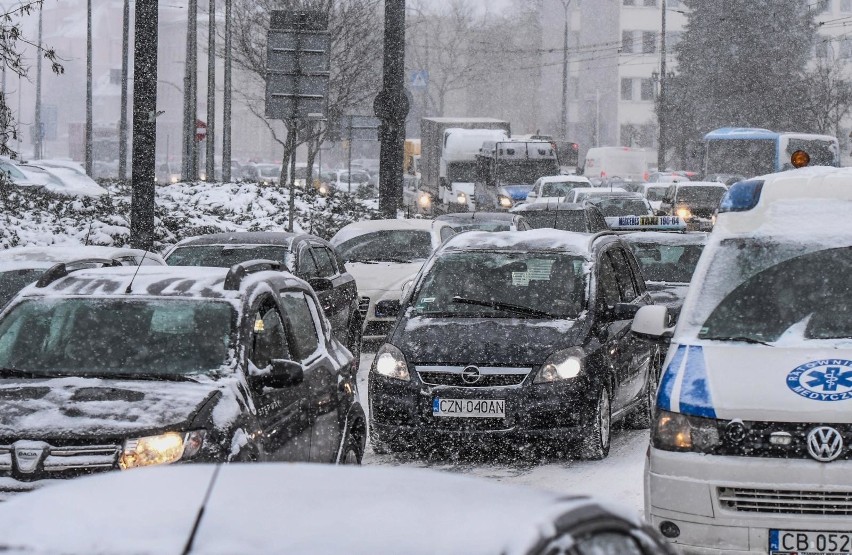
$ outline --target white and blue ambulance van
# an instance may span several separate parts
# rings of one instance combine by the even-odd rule
[[[652,525],[685,553],[852,554],[852,168],[804,168],[733,184],[722,203],[715,226],[697,266],[676,329],[667,329],[665,306],[642,307],[633,322],[633,331],[648,338],[672,339],[660,379],[645,475],[645,515]]]

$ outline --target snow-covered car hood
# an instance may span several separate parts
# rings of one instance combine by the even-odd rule
[[[187,423],[199,409],[217,390],[215,384],[144,380],[113,380],[94,378],[65,377],[61,378],[22,380],[0,380],[0,437],[15,437],[34,439],[62,436],[120,436],[163,429]]]
[[[539,365],[553,352],[576,344],[576,334],[572,332],[578,328],[575,320],[550,320],[503,318],[435,318],[415,317],[406,320],[397,326],[390,341],[402,351],[409,363],[472,364],[483,364],[516,365],[523,367]]]
[[[354,277],[360,294],[364,294],[368,291],[382,291],[401,290],[402,285],[409,279],[413,279],[425,261],[417,261],[409,263],[402,263],[384,262],[370,263],[350,262],[346,264],[347,271]]]
[[[328,555],[337,553],[406,554],[462,553],[470,555],[531,553],[556,534],[556,521],[572,523],[584,518],[611,517],[585,497],[573,497],[441,472],[420,469],[282,464],[174,465],[108,473],[68,481],[18,497],[0,506],[0,549],[5,553],[111,554],[116,553],[160,554],[183,553],[198,519],[192,554],[275,553]],[[617,508],[616,516],[639,526],[637,516]],[[424,537],[423,530],[441,531]]]
[[[653,282],[646,282],[647,288],[655,304],[663,305],[675,309],[679,310],[682,306],[688,291],[689,284],[683,283]]]
[[[794,346],[786,346],[776,343],[769,346],[741,343],[699,342],[692,344],[672,343],[661,380],[657,404],[661,409],[710,418],[784,422],[819,423],[852,423],[852,341],[840,349],[837,342],[807,341]]]

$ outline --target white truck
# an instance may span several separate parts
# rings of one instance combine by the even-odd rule
[[[596,178],[603,179],[619,178],[632,181],[646,181],[649,174],[648,169],[648,153],[643,149],[627,147],[596,147],[588,149],[583,166],[583,175],[590,179]]]
[[[506,141],[511,133],[510,124],[502,120],[491,118],[443,118],[422,118],[421,123],[421,169],[420,192],[431,200],[430,210],[440,212],[463,209],[473,195],[476,178],[476,157],[485,142]],[[419,209],[427,209],[426,203],[418,201]]]

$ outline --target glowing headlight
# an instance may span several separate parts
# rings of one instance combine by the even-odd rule
[[[685,207],[681,207],[676,210],[676,215],[681,218],[685,219],[689,219],[692,215],[690,210],[689,209]]]
[[[200,173],[199,177],[201,181],[206,181],[207,177],[205,173]]]
[[[320,194],[324,196],[328,194],[329,191],[327,186],[324,184],[323,184],[319,186],[318,191]]]
[[[177,183],[179,179],[178,176],[172,176],[170,180],[172,184]]]
[[[555,352],[547,359],[536,376],[534,383],[550,383],[565,380],[569,380],[578,376],[583,368],[583,353],[581,349],[577,348],[571,348]]]
[[[203,444],[206,433],[203,429],[184,433],[170,432],[155,436],[149,436],[125,441],[119,461],[120,468],[125,470],[132,468],[173,463],[184,458],[190,458],[198,453]]]
[[[431,199],[429,195],[427,194],[422,194],[418,199],[418,204],[423,208],[428,208],[431,204]]]
[[[467,200],[467,196],[463,192],[459,192],[457,199],[458,204],[466,204]]]
[[[710,452],[721,443],[720,422],[714,419],[690,416],[657,409],[652,430],[652,443],[655,448],[670,451],[681,451]]]
[[[410,376],[404,356],[399,349],[392,345],[386,343],[378,351],[372,367],[373,371],[380,375],[391,378],[403,381],[410,381]]]
[[[506,208],[511,208],[513,204],[511,199],[508,197],[502,195],[500,196],[499,197],[499,203],[501,207]]]

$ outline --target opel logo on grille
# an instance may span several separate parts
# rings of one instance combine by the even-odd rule
[[[471,365],[464,368],[461,374],[462,380],[467,384],[475,384],[480,380],[481,376],[479,369],[475,366]]]
[[[835,428],[825,426],[812,429],[808,434],[807,439],[808,453],[816,460],[822,462],[830,462],[838,458],[843,450],[843,439],[840,433]]]

